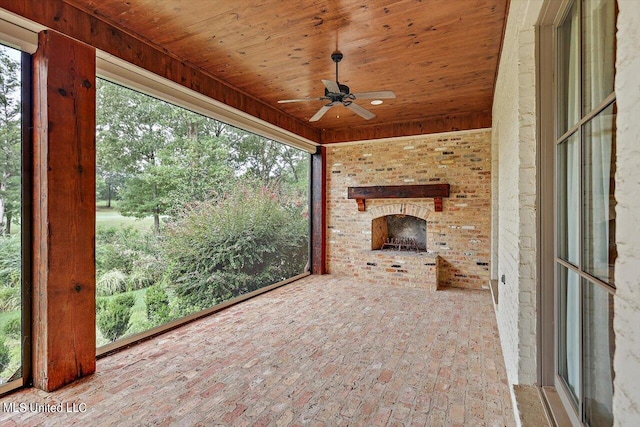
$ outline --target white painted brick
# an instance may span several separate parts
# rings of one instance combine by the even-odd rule
[[[616,73],[615,89],[617,97],[618,110],[617,121],[617,156],[615,197],[617,202],[616,211],[616,240],[618,252],[615,269],[616,293],[614,301],[614,326],[616,337],[616,347],[614,361],[615,371],[613,409],[615,426],[637,425],[640,418],[640,319],[640,198],[640,145],[640,86],[637,79],[640,74],[640,56],[638,46],[640,46],[640,8],[638,2],[631,0],[618,0],[619,12],[617,26]]]
[[[492,216],[492,279],[505,274],[507,284],[499,283],[500,302],[496,311],[509,381],[513,384],[534,382],[536,361],[535,232],[536,174],[535,139],[535,33],[533,25],[544,2],[538,1],[511,2],[493,105],[492,154],[492,198],[494,209]],[[616,70],[617,117],[616,224],[616,240],[618,251],[615,277],[616,283],[614,328],[616,335],[614,401],[614,422],[616,426],[636,425],[640,417],[640,382],[637,374],[640,370],[640,197],[640,95],[638,77],[640,73],[640,9],[636,0],[618,0],[619,13],[617,25]]]
[[[492,189],[498,193],[494,199],[493,225],[498,229],[493,234],[493,261],[497,260],[496,279],[503,274],[507,277],[507,284],[500,284],[497,317],[507,372],[510,384],[532,384],[536,381],[535,290],[534,264],[527,265],[528,260],[535,259],[535,201],[536,181],[535,158],[535,32],[533,26],[522,28],[523,17],[532,6],[528,1],[511,3],[496,88],[493,110],[493,125],[492,164],[494,172]]]

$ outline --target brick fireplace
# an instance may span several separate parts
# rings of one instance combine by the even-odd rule
[[[351,275],[363,281],[386,281],[393,284],[430,289],[446,286],[477,288],[486,286],[489,280],[490,237],[490,130],[479,130],[370,142],[339,144],[327,147],[327,176],[328,180],[327,209],[327,261],[329,273]],[[367,198],[365,205],[348,198],[348,187],[433,185],[450,184],[450,197],[441,199],[442,212],[438,212],[434,199],[430,197],[386,199]],[[378,250],[382,242],[389,237],[390,220],[393,235],[397,219],[409,221],[402,226],[421,242],[419,251]]]
[[[426,220],[406,214],[391,214],[372,219],[371,228],[371,250],[402,250],[420,252],[426,251]]]

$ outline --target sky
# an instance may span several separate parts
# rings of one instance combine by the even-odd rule
[[[20,60],[20,58],[21,54],[19,50],[12,48],[2,44],[0,44],[0,49],[4,50],[12,59],[16,60]]]

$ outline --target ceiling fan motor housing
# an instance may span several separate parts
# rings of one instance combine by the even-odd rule
[[[343,97],[350,94],[350,89],[348,86],[341,84],[337,83],[340,90],[340,93],[334,93],[330,92],[326,87],[325,90],[325,97],[326,97],[330,98],[332,102],[339,101],[341,102]]]

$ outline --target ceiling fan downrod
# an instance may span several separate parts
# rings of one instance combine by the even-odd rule
[[[336,83],[338,83],[339,85],[338,72],[338,64],[343,58],[343,54],[339,51],[337,51],[331,54],[331,58],[336,65]]]

